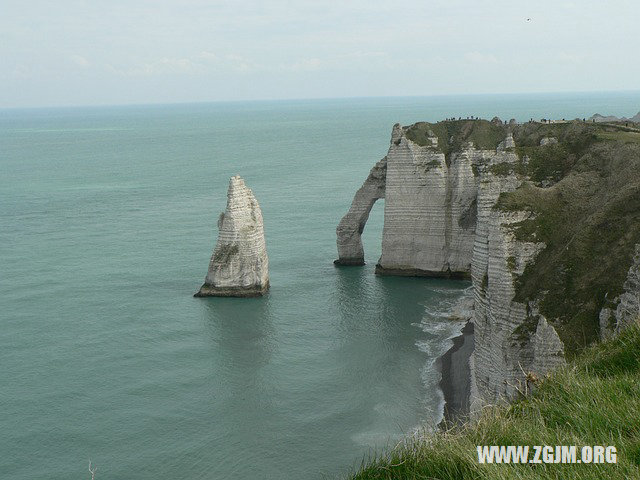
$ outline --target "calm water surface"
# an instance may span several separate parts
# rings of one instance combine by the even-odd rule
[[[374,277],[372,268],[380,254],[382,204],[375,207],[364,235],[367,267],[334,269],[336,225],[374,162],[385,156],[392,124],[470,115],[501,118],[584,117],[596,112],[631,116],[640,108],[640,92],[619,94],[455,97],[272,102],[0,111],[0,478],[87,478],[88,458],[95,462],[99,479],[244,479],[319,478],[346,473],[373,449],[384,448],[421,424],[431,428],[440,418],[442,405],[432,361],[447,349],[459,326],[446,320],[447,313],[469,284],[436,280]],[[240,173],[262,203],[273,289],[261,299],[196,299],[191,296],[203,281],[215,238],[217,214],[225,207],[228,178]]]

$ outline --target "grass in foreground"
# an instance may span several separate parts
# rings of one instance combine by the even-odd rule
[[[351,478],[355,480],[374,479],[492,479],[640,479],[640,327],[633,327],[614,339],[588,348],[570,364],[542,381],[537,390],[531,395],[508,406],[487,408],[477,423],[460,427],[419,440],[408,440],[387,454],[371,459]],[[614,445],[617,450],[617,464],[478,464],[477,445],[576,445],[580,456],[580,447],[586,445]]]

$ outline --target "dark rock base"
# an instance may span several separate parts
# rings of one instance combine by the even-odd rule
[[[470,272],[464,271],[457,272],[447,271],[436,271],[424,270],[410,267],[404,268],[403,267],[387,268],[383,267],[378,263],[375,268],[375,274],[383,276],[400,276],[423,277],[440,278],[453,279],[470,280],[471,278]]]
[[[204,284],[202,286],[198,292],[194,294],[194,297],[208,297],[212,296],[221,297],[259,297],[265,295],[269,289],[269,284],[268,281],[265,285],[244,287],[217,287],[212,285]]]
[[[345,258],[341,259],[338,259],[333,262],[335,266],[361,266],[365,265],[364,259],[360,258]]]

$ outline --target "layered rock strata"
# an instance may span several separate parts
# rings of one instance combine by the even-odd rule
[[[385,198],[382,255],[376,267],[376,273],[393,275],[424,276],[468,277],[470,273],[471,257],[476,218],[476,179],[474,175],[473,164],[476,152],[470,144],[466,150],[453,154],[449,162],[441,150],[438,137],[431,132],[427,145],[420,145],[407,137],[405,129],[399,125],[394,125],[390,146],[387,156],[372,169],[367,179],[355,196],[349,211],[342,219],[337,229],[338,265],[364,265],[364,254],[360,237],[372,206],[377,199]]]
[[[474,150],[470,143],[463,151],[454,153],[448,161],[439,145],[439,138],[429,131],[427,145],[420,145],[407,138],[405,130],[397,124],[393,131],[391,144],[387,157],[386,191],[382,243],[382,255],[375,270],[379,274],[433,276],[469,276],[471,261],[471,255],[476,219],[475,207],[476,181],[473,170]]]
[[[267,292],[269,285],[268,262],[264,233],[262,212],[256,198],[240,176],[234,176],[230,180],[227,196],[226,212],[221,213],[218,222],[219,233],[216,245],[211,257],[205,282],[195,296],[199,297],[210,296],[223,296],[246,297],[260,296]]]
[[[517,279],[545,246],[539,242],[525,242],[517,240],[512,228],[531,216],[531,212],[519,211],[503,211],[495,208],[496,202],[502,193],[513,191],[521,185],[523,179],[511,171],[507,174],[496,174],[495,171],[504,171],[506,165],[515,165],[519,160],[513,152],[502,152],[485,159],[485,163],[480,168],[480,180],[478,188],[478,224],[473,248],[472,279],[474,295],[474,309],[475,347],[471,359],[472,383],[471,390],[472,410],[476,410],[484,404],[510,399],[518,392],[526,389],[527,375],[541,376],[564,362],[564,346],[555,330],[538,311],[536,305],[522,303],[515,300]]]

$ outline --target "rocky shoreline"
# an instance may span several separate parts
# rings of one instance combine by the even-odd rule
[[[375,270],[375,274],[383,276],[400,276],[417,277],[440,278],[459,280],[471,280],[471,277],[469,273],[449,270],[445,271],[423,270],[423,269],[407,267],[409,268],[400,267],[396,268],[386,268],[376,263]]]
[[[453,346],[437,359],[436,364],[441,373],[441,379],[439,384],[444,396],[443,426],[464,422],[469,417],[470,407],[471,373],[469,364],[474,344],[474,324],[469,320],[461,330],[461,334],[453,339]]]

